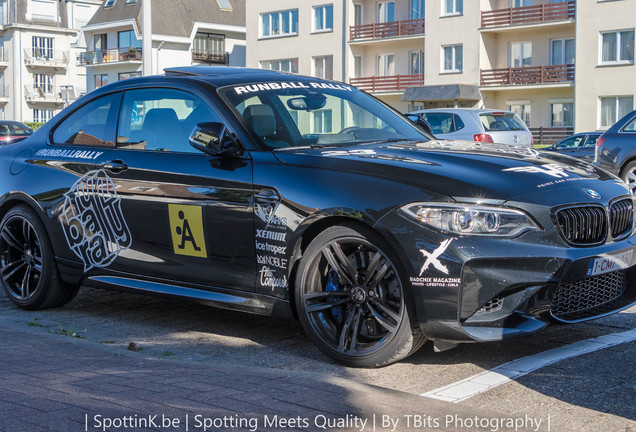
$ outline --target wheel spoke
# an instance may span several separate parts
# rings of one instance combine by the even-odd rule
[[[20,289],[21,289],[21,293],[23,298],[28,298],[30,294],[29,291],[29,281],[31,273],[31,266],[27,266],[27,268],[24,275]]]
[[[391,333],[396,333],[398,329],[399,325],[399,316],[389,310],[384,306],[377,302],[373,302],[374,305],[378,307],[379,310],[386,312],[389,317],[395,321],[395,324],[390,323],[383,315],[370,304],[368,304],[368,307],[376,321]]]
[[[327,297],[336,297],[349,296],[349,293],[345,291],[320,291],[322,292],[309,293],[304,295],[304,299],[307,300],[313,300],[322,298]]]
[[[338,348],[338,351],[343,353],[352,354],[355,350],[355,345],[357,342],[357,336],[361,312],[360,308],[356,306],[355,308],[348,311],[346,320],[341,332]],[[350,344],[349,349],[346,348],[348,339],[350,339]]]
[[[341,305],[350,301],[348,297],[343,299],[339,299],[322,303],[318,303],[306,306],[304,310],[308,313],[313,313],[332,308]]]
[[[21,252],[25,252],[25,249],[21,243],[16,239],[14,235],[11,231],[8,225],[5,225],[0,236],[3,239],[9,244],[9,246]]]
[[[378,259],[377,264],[376,262],[372,269],[370,264],[366,278],[365,282],[365,286],[370,289],[375,288],[386,275],[390,268],[386,261],[380,266],[379,265],[381,261],[382,255]]]
[[[27,245],[31,245],[31,226],[29,222],[25,219],[23,219],[22,228],[22,233],[24,240]]]
[[[323,255],[327,260],[331,266],[345,282],[351,285],[355,284],[357,276],[357,272],[353,267],[342,250],[337,242],[332,242],[321,249]]]
[[[3,280],[7,281],[10,278],[19,270],[24,266],[26,265],[25,261],[21,259],[12,262],[8,264],[1,269],[0,270],[0,275],[2,275]],[[10,272],[9,274],[5,275],[5,272],[11,268],[12,266],[14,267]]]

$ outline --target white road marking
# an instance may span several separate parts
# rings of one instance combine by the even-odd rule
[[[422,396],[454,403],[460,402],[487,391],[541,368],[560,361],[592,352],[636,340],[636,328],[628,331],[610,334],[590,339],[584,340],[505,363],[492,369],[434,390],[421,394]]]

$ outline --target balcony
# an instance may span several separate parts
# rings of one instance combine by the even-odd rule
[[[30,67],[39,67],[59,69],[65,69],[68,64],[68,52],[64,51],[33,47],[34,48],[28,48],[24,50],[25,64]]]
[[[566,1],[568,2],[554,3],[550,4],[546,3],[533,6],[517,7],[487,11],[482,11],[481,16],[481,27],[485,28],[505,26],[534,24],[552,21],[575,19],[576,7],[576,1]]]
[[[8,66],[9,58],[9,50],[2,47],[0,47],[0,68],[5,68]]]
[[[491,86],[506,86],[527,85],[568,83],[574,81],[575,67],[574,63],[565,65],[545,65],[530,67],[520,67],[504,68],[488,70],[480,70],[480,86],[484,87]]]
[[[131,62],[140,63],[142,60],[142,49],[134,47],[124,47],[126,48],[121,48],[93,51],[88,51],[81,54],[78,58],[78,64],[86,66],[91,66],[122,62]]]
[[[361,90],[372,92],[381,92],[402,91],[412,86],[423,85],[424,81],[424,74],[416,74],[414,75],[379,76],[352,78],[349,80],[350,84]]]
[[[44,85],[45,86],[36,86],[38,85],[26,86],[25,84],[25,101],[32,103],[64,103],[64,99],[62,97],[60,89],[56,87]]]
[[[365,39],[380,39],[398,37],[419,35],[423,35],[425,31],[425,19],[421,19],[405,20],[381,23],[376,23],[364,25],[350,26],[350,42]]]
[[[222,51],[200,50],[196,50],[192,49],[192,62],[200,62],[212,64],[220,64],[229,65],[229,53]]]

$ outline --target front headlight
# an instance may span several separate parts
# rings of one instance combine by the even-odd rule
[[[468,204],[413,203],[402,207],[402,211],[424,224],[442,231],[463,235],[471,235],[512,237],[529,230],[540,230],[537,224],[524,212],[514,209]]]

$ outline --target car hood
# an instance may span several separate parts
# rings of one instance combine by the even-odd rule
[[[422,189],[465,201],[473,199],[477,201],[486,200],[504,201],[517,200],[523,196],[550,195],[554,198],[543,201],[553,201],[552,205],[568,202],[591,201],[587,188],[597,192],[606,197],[627,194],[627,190],[619,179],[587,163],[562,155],[538,151],[531,148],[453,140],[434,140],[427,142],[388,142],[317,148],[299,147],[275,151],[277,157],[282,163],[356,173],[414,185]],[[579,197],[565,192],[566,187],[582,191]]]

